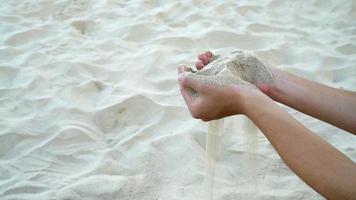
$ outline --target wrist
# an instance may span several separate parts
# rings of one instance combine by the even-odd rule
[[[257,90],[256,89],[257,92],[253,95],[246,96],[244,100],[244,114],[250,118],[251,119],[255,119],[253,118],[257,117],[267,109],[271,109],[272,107],[276,106],[276,103],[270,98],[268,96]]]
[[[274,67],[271,67],[271,72],[273,76],[273,79],[271,83],[261,84],[258,85],[258,88],[264,93],[271,98],[274,99],[281,91],[286,74],[284,71]]]
[[[234,94],[234,99],[233,101],[235,105],[234,106],[236,114],[243,114],[248,116],[251,112],[253,110],[257,109],[261,109],[260,106],[264,106],[265,104],[269,104],[274,103],[274,101],[255,87],[252,88],[248,86],[244,86],[242,87],[240,86],[235,89]]]

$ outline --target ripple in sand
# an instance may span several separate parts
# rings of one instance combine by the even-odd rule
[[[96,112],[94,116],[94,123],[101,129],[103,133],[111,133],[116,132],[120,136],[127,134],[132,131],[140,129],[142,125],[149,124],[159,119],[162,112],[161,107],[146,97],[142,96],[135,96],[128,98],[121,102],[117,103],[114,105],[103,108]],[[135,122],[132,126],[128,126],[132,118],[135,118]]]
[[[211,31],[207,33],[201,38],[200,37],[200,42],[207,46],[209,46],[213,48],[221,48],[234,47],[235,49],[252,50],[257,50],[267,48],[277,41],[279,37],[270,35],[264,35],[246,34],[242,34],[236,33],[229,31]]]
[[[11,46],[20,46],[36,42],[37,40],[41,40],[45,37],[48,36],[48,31],[43,29],[32,29],[20,32],[14,34],[7,39],[5,40],[5,44]]]
[[[339,47],[336,48],[336,50],[343,54],[348,55],[356,55],[356,46],[352,44],[347,44],[343,45]]]

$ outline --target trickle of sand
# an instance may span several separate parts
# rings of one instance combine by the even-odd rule
[[[246,166],[245,174],[249,175],[248,176],[247,180],[246,180],[249,184],[248,188],[252,189],[250,191],[259,192],[258,181],[257,161],[258,157],[257,156],[259,151],[258,146],[258,128],[248,117],[244,117],[242,123],[243,137],[246,138],[246,153],[248,153],[248,157],[245,162],[246,163],[240,163]],[[246,197],[248,198],[252,198],[252,196],[250,197]]]
[[[216,120],[208,122],[208,132],[206,142],[206,168],[205,183],[206,191],[207,191],[206,195],[207,195],[205,199],[212,200],[214,199],[214,186],[215,166],[216,160],[220,152],[221,143],[221,139],[223,134],[224,123],[224,119],[218,119],[220,120]]]
[[[215,166],[221,150],[221,144],[222,138],[224,134],[224,118],[208,122],[208,133],[206,139],[206,147],[205,180],[204,184],[205,190],[205,195],[206,195],[204,199],[209,200],[213,200],[214,198]],[[246,139],[247,146],[246,150],[249,154],[249,158],[246,163],[241,163],[242,165],[246,165],[246,174],[248,174],[250,186],[251,186],[252,190],[258,190],[258,185],[256,182],[257,157],[256,156],[258,149],[258,143],[257,132],[258,128],[256,126],[249,118],[245,117],[242,122],[242,126],[243,134]]]

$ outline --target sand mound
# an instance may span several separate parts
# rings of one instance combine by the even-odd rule
[[[268,66],[260,60],[255,56],[251,54],[240,51],[238,51],[222,56],[213,56],[209,64],[205,66],[202,70],[196,71],[190,67],[184,65],[180,66],[178,70],[182,73],[185,73],[186,77],[193,79],[204,84],[219,86],[224,86],[232,84],[242,85],[246,85],[252,87],[258,82],[261,83],[271,83],[273,80],[273,76]],[[197,92],[190,88],[188,88],[188,93],[193,99],[198,95]]]

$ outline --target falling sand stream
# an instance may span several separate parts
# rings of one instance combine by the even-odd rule
[[[206,161],[205,165],[206,169],[205,180],[206,194],[205,192],[206,197],[203,199],[210,200],[214,199],[215,168],[216,162],[220,153],[221,149],[221,145],[222,139],[224,132],[224,118],[208,122],[208,133],[206,139]],[[252,121],[245,117],[244,118],[242,128],[244,134],[246,139],[247,148],[246,150],[249,154],[249,158],[247,163],[241,163],[241,165],[246,165],[246,173],[250,175],[251,179],[250,181],[251,185],[255,190],[257,189],[254,178],[256,174],[256,154],[258,150],[257,142],[257,128]]]
[[[207,198],[205,199],[212,200],[213,200],[214,196],[214,186],[215,168],[215,164],[217,157],[218,156],[220,152],[221,140],[223,134],[224,120],[225,119],[219,119],[221,120],[216,120],[208,122],[208,132],[206,142],[206,173],[205,180],[206,188],[207,194],[206,192]]]

